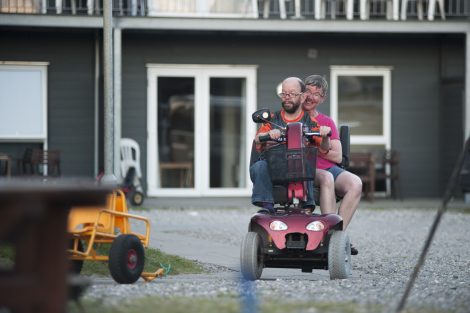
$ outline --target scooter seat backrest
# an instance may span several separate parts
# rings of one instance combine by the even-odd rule
[[[341,126],[340,127],[340,140],[342,148],[342,161],[340,164],[341,167],[345,169],[349,167],[350,157],[350,127],[345,125]]]

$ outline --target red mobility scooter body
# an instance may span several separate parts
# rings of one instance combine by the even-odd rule
[[[319,132],[313,132],[303,127],[302,123],[289,123],[283,131],[280,141],[285,141],[285,171],[270,167],[271,177],[286,175],[285,182],[273,181],[273,193],[275,203],[280,205],[275,208],[275,214],[256,213],[251,219],[249,226],[249,231],[244,237],[241,248],[241,271],[244,278],[248,280],[260,279],[263,268],[299,268],[304,272],[310,272],[314,269],[329,269],[331,279],[343,279],[349,277],[351,270],[351,259],[349,238],[343,230],[343,220],[338,214],[312,214],[310,210],[303,209],[303,204],[307,199],[307,180],[314,180],[316,164],[316,147],[307,147],[305,143],[314,136],[319,136]],[[259,110],[253,114],[253,120],[259,123],[260,121],[269,122],[270,112],[266,110]],[[270,138],[260,138],[264,142]],[[267,157],[268,167],[271,159]]]

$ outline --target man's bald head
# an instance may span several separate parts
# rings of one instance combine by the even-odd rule
[[[299,109],[302,101],[301,96],[305,91],[305,85],[301,79],[297,77],[289,77],[284,79],[282,83],[282,91],[280,95],[282,102],[282,106],[287,113],[292,114],[296,113]]]
[[[305,92],[306,88],[304,83],[300,78],[296,77],[289,77],[285,79],[284,79],[282,83],[282,89],[285,90],[290,89],[291,91],[294,87],[294,89],[298,89],[298,92],[301,93]]]

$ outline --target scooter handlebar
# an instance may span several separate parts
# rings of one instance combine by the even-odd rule
[[[305,136],[310,137],[321,137],[321,136],[320,132],[316,131],[312,132],[307,132],[306,131]],[[331,133],[332,135],[331,131],[326,135],[329,137],[331,137]]]
[[[269,134],[264,134],[266,135],[260,135],[258,138],[260,142],[264,142],[271,141],[281,142],[285,141],[285,137],[283,136],[277,139],[272,139]],[[321,137],[321,136],[320,132],[316,131],[314,132],[308,132],[304,133],[304,137],[305,136],[308,138],[317,137]],[[326,135],[329,137],[331,136],[331,131]]]
[[[271,141],[281,143],[285,141],[285,136],[283,135],[277,139],[272,139],[269,134],[265,134],[267,135],[260,135],[258,138],[260,142],[266,142]]]
[[[264,134],[266,135],[260,135],[258,138],[260,142],[266,142],[271,140],[270,135],[268,134]]]

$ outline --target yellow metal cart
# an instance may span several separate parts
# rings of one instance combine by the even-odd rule
[[[150,224],[147,218],[137,215],[129,214],[124,193],[118,189],[108,195],[106,207],[87,208],[73,207],[69,215],[68,230],[71,239],[68,251],[72,264],[72,271],[77,274],[81,272],[83,261],[107,261],[111,275],[116,282],[123,284],[134,283],[140,277],[148,281],[163,275],[164,270],[160,268],[154,273],[143,272],[145,260],[145,248],[149,246]],[[131,231],[130,219],[141,221],[145,224],[145,233],[138,233]],[[95,248],[99,244],[110,244],[109,255],[100,255]]]

